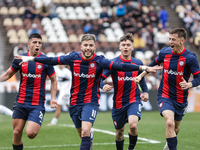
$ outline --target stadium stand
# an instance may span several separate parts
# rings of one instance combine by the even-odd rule
[[[119,17],[115,16],[116,12],[117,4],[113,4],[111,0],[110,3],[102,4],[100,0],[23,0],[13,0],[12,3],[6,3],[3,1],[0,2],[0,19],[2,26],[0,32],[5,35],[6,39],[5,45],[10,51],[19,43],[26,43],[28,39],[28,31],[33,23],[36,23],[42,34],[43,42],[43,48],[42,52],[49,55],[53,53],[54,56],[68,53],[75,50],[80,52],[80,40],[84,33],[84,27],[88,22],[93,26],[98,25],[99,30],[97,35],[98,41],[96,42],[97,48],[97,53],[101,55],[105,55],[109,54],[109,60],[115,56],[119,56],[120,52],[118,46],[120,37],[128,32],[134,33],[136,32],[140,32],[146,44],[144,48],[144,53],[135,52],[135,57],[142,60],[144,64],[148,63],[154,55],[159,53],[158,46],[154,41],[154,37],[161,28],[157,14],[160,9],[160,5],[165,7],[169,14],[169,20],[167,24],[166,23],[168,30],[175,27],[184,27],[183,19],[185,16],[186,12],[185,4],[181,3],[181,0],[169,1],[153,0],[146,0],[147,4],[143,4],[138,1],[132,1],[131,7],[123,0],[124,5],[127,10],[127,14],[131,22],[131,26],[123,30],[122,25],[123,16]],[[27,7],[32,7],[32,2],[34,2],[37,10],[42,6],[42,2],[45,2],[45,5],[52,3],[56,6],[55,13],[56,11],[58,17],[54,18],[50,18],[46,17],[42,18],[35,17],[34,19],[27,18],[23,18],[23,14],[25,13]],[[192,46],[189,42],[189,39],[186,43],[186,47],[199,55],[199,51],[195,48],[199,48],[199,36],[195,35],[191,43],[195,45],[194,50]],[[99,19],[102,11],[102,6],[106,6],[107,12],[110,17],[109,21],[103,21]],[[198,2],[193,0],[189,8],[197,11],[199,7]],[[12,59],[8,53],[6,57],[9,65]],[[149,17],[150,21],[146,21]],[[90,33],[92,29],[87,32]],[[121,0],[117,1],[121,3]],[[55,47],[61,47],[58,49]]]

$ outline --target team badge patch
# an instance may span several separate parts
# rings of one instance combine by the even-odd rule
[[[37,65],[37,68],[40,69],[42,68],[42,65],[38,64],[40,65]]]
[[[93,64],[92,62],[90,65],[91,68],[94,68],[95,66],[94,62]]]
[[[114,125],[117,126],[117,122],[115,121],[113,121]]]
[[[162,101],[159,105],[159,108],[162,108],[163,104],[163,103]]]
[[[180,66],[183,66],[184,64],[183,60],[182,62],[181,60],[179,63]]]

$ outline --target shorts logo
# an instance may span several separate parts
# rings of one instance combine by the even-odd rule
[[[159,105],[159,108],[162,108],[163,104],[163,103],[162,101]]]
[[[42,65],[38,64],[40,65],[37,65],[37,68],[40,69],[42,68]]]
[[[117,122],[115,121],[113,121],[114,125],[117,126]]]
[[[181,60],[179,63],[180,66],[183,66],[184,64],[183,60],[182,62]]]
[[[95,66],[94,62],[93,64],[92,62],[90,65],[91,68],[94,68]]]

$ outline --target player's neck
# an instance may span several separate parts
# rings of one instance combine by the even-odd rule
[[[178,50],[174,51],[173,52],[178,54],[183,52],[184,50],[184,46],[181,46]]]
[[[121,54],[121,58],[125,60],[130,60],[131,59],[131,55],[126,56],[122,55]]]
[[[39,55],[39,51],[38,53],[31,53],[30,51],[28,52],[29,56],[37,57]]]

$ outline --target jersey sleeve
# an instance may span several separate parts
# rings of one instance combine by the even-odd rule
[[[57,57],[36,57],[33,59],[37,62],[38,62],[49,65],[69,65],[71,58],[72,58],[70,54],[68,55],[64,55]]]
[[[20,69],[20,65],[18,64],[23,60],[20,60],[14,59],[12,63],[10,69],[11,67],[12,71],[16,72]]]
[[[101,58],[100,57],[99,62],[102,67],[102,68],[111,70],[124,71],[134,71],[139,70],[139,65],[128,64],[124,63],[126,64],[123,64],[116,62],[106,59],[105,58],[104,56],[100,56]]]
[[[48,65],[47,70],[47,75],[50,77],[54,75],[55,73],[54,67],[50,65]]]
[[[159,52],[158,56],[148,65],[152,67],[152,66],[159,65],[163,62],[164,58],[163,60],[164,56],[163,58],[164,54],[163,55],[164,48]]]
[[[200,85],[200,70],[199,65],[195,54],[195,58],[192,59],[189,63],[190,69],[194,77],[194,80],[191,81],[194,88],[195,87],[197,86]]]

